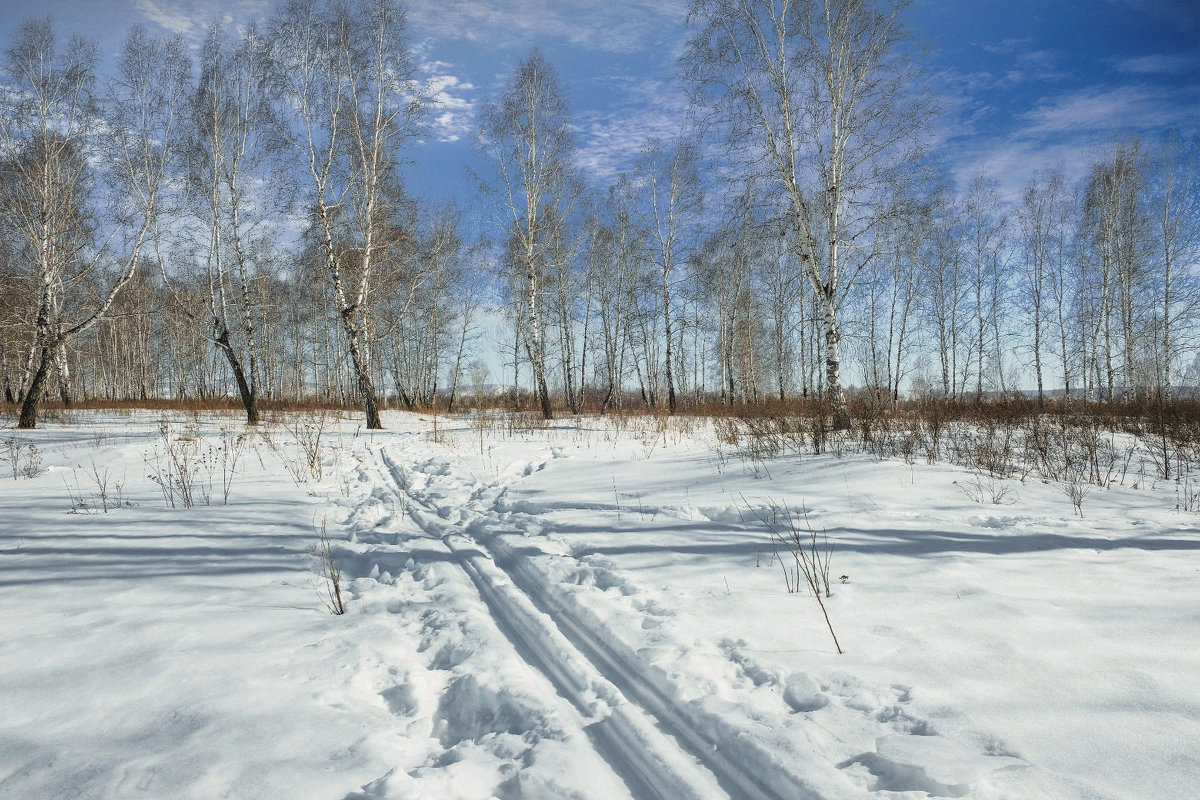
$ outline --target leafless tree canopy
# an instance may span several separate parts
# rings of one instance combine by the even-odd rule
[[[213,23],[197,48],[134,28],[114,65],[103,65],[89,41],[58,39],[51,19],[30,19],[6,45],[0,68],[0,382],[23,427],[36,426],[40,403],[173,399],[239,403],[253,425],[264,403],[310,402],[362,405],[368,427],[381,427],[383,407],[454,409],[467,392],[550,415],[637,406],[674,413],[686,407],[809,402],[834,429],[849,424],[853,402],[892,407],[913,396],[977,403],[1028,390],[1044,408],[1059,394],[1107,402],[1186,397],[1200,382],[1200,213],[1196,141],[1176,135],[1159,142],[1118,136],[1096,150],[1082,180],[1049,163],[1009,198],[998,175],[979,174],[958,187],[927,133],[932,116],[921,43],[910,40],[904,0],[692,0],[679,73],[692,105],[673,136],[646,140],[626,171],[604,185],[581,167],[569,95],[550,60],[536,50],[520,61],[476,118],[477,193],[439,206],[413,196],[406,171],[419,158],[432,96],[415,67],[402,5],[395,0],[294,0],[237,32]]]

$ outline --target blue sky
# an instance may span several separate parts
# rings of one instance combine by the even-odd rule
[[[1134,132],[1152,140],[1174,126],[1191,135],[1200,131],[1200,3],[1195,0],[915,0],[906,15],[916,39],[930,44],[931,87],[944,109],[933,130],[938,147],[960,184],[986,169],[1011,196],[1035,170],[1061,164],[1073,178],[1113,135]],[[686,104],[673,79],[676,58],[686,38],[686,0],[413,0],[408,4],[411,37],[422,72],[440,91],[428,138],[414,153],[409,182],[416,193],[438,199],[453,196],[469,201],[471,191],[462,166],[473,158],[469,141],[480,102],[499,90],[515,63],[535,44],[557,65],[569,92],[579,136],[580,162],[601,186],[631,163],[646,135],[669,136],[678,130]],[[19,22],[31,14],[51,13],[61,34],[78,33],[97,40],[105,63],[110,65],[129,25],[139,21],[155,32],[179,33],[198,41],[208,20],[219,17],[235,25],[270,14],[271,0],[42,0],[37,4],[0,0],[0,39],[6,46]]]

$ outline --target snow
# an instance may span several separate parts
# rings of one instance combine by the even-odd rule
[[[232,415],[174,416],[168,434],[209,450],[198,473],[209,503],[171,509],[148,474],[162,439],[159,414],[74,413],[35,432],[0,431],[37,445],[46,471],[36,477],[0,480],[0,797],[29,798],[839,798],[1186,798],[1200,779],[1200,514],[1175,511],[1172,488],[1149,481],[1095,491],[1084,500],[1082,520],[1053,483],[1006,481],[1013,505],[977,504],[960,488],[971,476],[960,468],[826,454],[743,460],[722,447],[708,423],[580,419],[523,431],[507,421],[387,414],[385,432],[364,432],[354,417],[331,421],[323,436],[320,480],[305,472],[299,440],[279,423],[244,437],[227,505],[222,496],[223,454],[244,430]],[[830,617],[845,654],[838,656],[813,595],[788,593],[760,514],[773,503],[800,510],[832,543]],[[345,580],[348,614],[334,617],[323,607],[308,551],[323,520]],[[123,483],[119,507],[101,510],[92,467]]]

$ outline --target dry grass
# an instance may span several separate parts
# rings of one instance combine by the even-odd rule
[[[1153,394],[1108,403],[1061,397],[1048,398],[1040,410],[1036,399],[1015,393],[963,401],[931,397],[905,399],[894,404],[869,392],[848,392],[848,404],[855,434],[868,440],[875,429],[919,420],[936,428],[949,421],[1015,427],[1038,417],[1069,421],[1084,418],[1106,429],[1156,435],[1167,429],[1169,435],[1180,434],[1192,441],[1200,441],[1200,397],[1165,400]],[[828,404],[818,397],[797,398],[760,397],[757,402],[723,403],[718,396],[682,396],[674,416],[752,420],[775,419],[808,419],[831,416]],[[76,410],[133,411],[140,410],[239,414],[244,412],[239,398],[226,396],[204,398],[84,399],[65,406],[59,401],[44,400],[40,408],[51,415]],[[638,393],[629,392],[606,409],[601,408],[599,392],[586,392],[579,414],[618,418],[668,415],[664,405],[648,406]],[[536,404],[532,395],[507,391],[481,397],[458,395],[455,404],[456,412],[482,410],[533,412]],[[359,404],[311,398],[263,398],[259,406],[265,412],[359,411]],[[410,409],[419,413],[445,412],[449,397],[439,395],[429,404]],[[0,412],[15,417],[20,408],[17,404],[0,404]],[[399,400],[391,399],[383,403],[385,408],[408,410]],[[571,416],[565,405],[555,404],[555,416]]]

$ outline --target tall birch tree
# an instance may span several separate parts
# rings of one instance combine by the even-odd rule
[[[906,155],[906,145],[919,133],[931,107],[913,91],[919,77],[920,61],[906,45],[909,36],[898,15],[908,3],[871,0],[693,0],[688,17],[694,31],[683,59],[685,75],[698,100],[715,104],[733,141],[741,145],[748,164],[761,165],[783,197],[797,259],[819,302],[824,333],[826,389],[837,428],[850,424],[841,379],[839,312],[866,258],[850,258],[870,228],[871,218],[866,201],[882,184],[883,167]]]
[[[405,12],[392,0],[359,0],[353,3],[294,0],[282,8],[274,25],[277,87],[291,121],[291,142],[307,176],[307,205],[318,233],[325,270],[370,430],[382,427],[372,361],[372,299],[395,248],[412,234],[394,224],[397,207],[403,204],[399,173],[399,150],[420,132],[426,96],[417,81],[407,42]]]
[[[561,247],[565,235],[560,227],[566,224],[578,192],[572,161],[575,147],[565,95],[553,66],[535,49],[518,64],[501,96],[487,104],[481,112],[476,144],[494,161],[497,177],[495,188],[502,205],[511,268],[520,294],[519,325],[533,371],[535,392],[543,418],[550,419],[553,413],[547,379],[547,348],[544,318],[548,275],[566,249]]]
[[[678,279],[677,271],[680,264],[686,263],[691,245],[698,235],[697,224],[703,205],[703,189],[700,179],[700,152],[696,142],[682,138],[669,145],[658,142],[649,143],[639,161],[638,168],[644,189],[643,224],[650,232],[650,239],[653,243],[653,258],[658,281],[664,337],[664,376],[666,381],[668,412],[673,414],[676,407],[676,395],[674,339],[675,331],[672,302],[672,291]]]
[[[95,45],[75,37],[60,51],[50,18],[26,21],[3,57],[4,84],[0,114],[0,145],[9,175],[0,185],[4,194],[0,202],[18,232],[20,251],[36,300],[32,374],[23,396],[18,428],[36,428],[39,407],[52,369],[65,370],[65,347],[104,318],[143,260],[143,252],[157,219],[178,143],[183,101],[189,81],[190,66],[183,41],[154,39],[138,26],[129,31],[107,99],[107,117],[102,116],[95,89]],[[94,215],[90,205],[102,191],[108,215]],[[104,166],[103,181],[94,179],[92,161]],[[85,291],[98,282],[100,290],[92,297]]]

